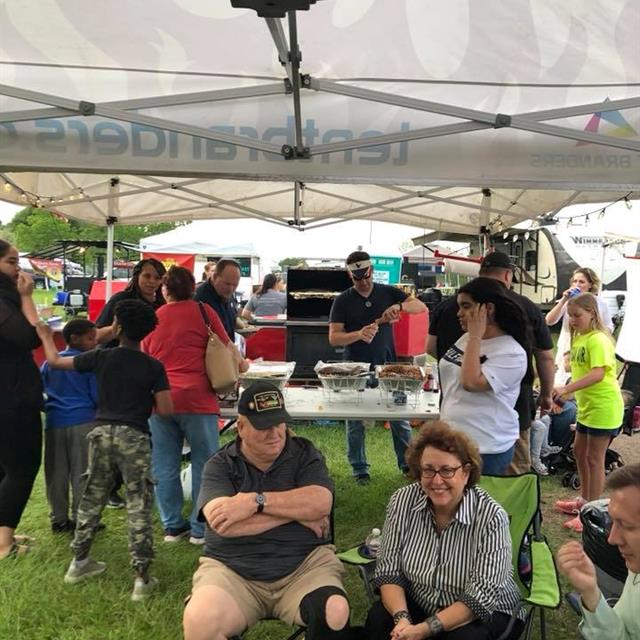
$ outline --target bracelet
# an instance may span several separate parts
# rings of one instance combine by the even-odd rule
[[[438,635],[444,631],[444,627],[437,615],[433,615],[426,619],[425,621],[430,631],[430,636],[434,636]]]
[[[405,620],[411,624],[412,624],[412,620],[410,615],[407,610],[400,610],[392,615],[394,625],[397,625],[401,620]]]

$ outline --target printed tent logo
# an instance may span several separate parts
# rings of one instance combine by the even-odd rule
[[[639,135],[619,111],[615,110],[613,111],[607,111],[595,112],[592,116],[583,130],[591,133],[599,133],[620,138],[629,138]],[[575,146],[582,146],[591,144],[590,142],[580,141]],[[607,124],[602,126],[602,131],[600,129],[603,120]],[[610,102],[609,97],[604,102]]]

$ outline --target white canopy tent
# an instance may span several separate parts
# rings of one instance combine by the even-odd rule
[[[414,0],[320,0],[307,11],[289,13],[287,19],[258,17],[253,10],[233,8],[228,0],[174,0],[85,4],[77,0],[5,0],[0,29],[0,198],[17,203],[40,204],[68,216],[103,224],[246,216],[306,229],[364,218],[464,233],[494,232],[578,202],[604,202],[640,196],[640,59],[636,35],[640,32],[640,8],[636,0],[517,0],[505,3],[458,0],[437,4]]]

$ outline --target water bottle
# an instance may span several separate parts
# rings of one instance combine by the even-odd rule
[[[365,541],[365,548],[367,555],[371,558],[377,558],[380,549],[381,543],[381,533],[380,529],[374,527],[371,532],[367,537]]]

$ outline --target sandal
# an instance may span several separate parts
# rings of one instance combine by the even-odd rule
[[[35,538],[27,535],[14,535],[13,538],[15,543],[21,545],[27,545],[27,546],[35,542]]]
[[[0,557],[0,561],[1,560],[20,557],[26,555],[31,549],[31,547],[25,544],[19,544],[14,542],[11,546],[9,550],[5,555]]]

